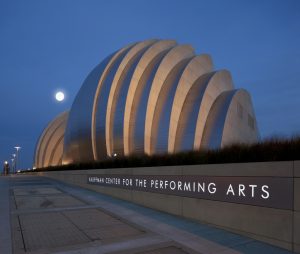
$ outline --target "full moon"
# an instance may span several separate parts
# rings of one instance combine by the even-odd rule
[[[60,91],[55,94],[55,99],[60,102],[63,101],[65,96],[63,92]]]

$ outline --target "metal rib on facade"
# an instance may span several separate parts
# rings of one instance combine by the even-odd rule
[[[68,116],[68,112],[64,112],[58,116],[52,121],[48,125],[44,130],[37,143],[35,150],[34,163],[34,167],[39,168],[60,165],[62,161],[64,142],[64,135],[66,127]]]

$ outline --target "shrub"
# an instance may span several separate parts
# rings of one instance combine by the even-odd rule
[[[146,155],[133,155],[126,157],[119,157],[111,158],[101,161],[96,162],[72,164],[52,167],[40,168],[25,172],[48,171],[75,170],[94,169],[115,168],[138,167],[170,166],[175,165],[215,164],[224,163],[258,162],[273,161],[300,160],[300,136],[288,139],[274,138],[250,145],[244,144],[235,144],[216,150],[206,150],[182,152],[174,154],[163,154],[150,156]]]

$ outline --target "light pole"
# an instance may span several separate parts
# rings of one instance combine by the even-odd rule
[[[12,173],[14,173],[14,158],[12,158],[11,160],[12,164],[11,162]]]
[[[15,169],[16,155],[17,154],[12,154],[13,158],[12,163],[12,170],[14,173]],[[13,164],[13,162],[14,162],[14,163]]]
[[[5,161],[4,164],[4,169],[3,167],[4,175],[8,175],[9,171],[9,166],[8,161]]]
[[[15,173],[17,170],[18,163],[17,165],[18,161],[18,156],[19,150],[22,148],[20,146],[16,146],[14,147],[16,150],[15,165]]]

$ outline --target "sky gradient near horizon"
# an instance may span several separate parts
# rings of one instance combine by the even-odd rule
[[[0,163],[11,159],[14,145],[20,145],[20,167],[27,168],[32,166],[35,144],[44,127],[58,114],[69,109],[74,98],[86,76],[101,60],[116,50],[130,43],[151,38],[174,39],[181,44],[191,44],[195,49],[197,54],[206,53],[211,55],[216,69],[228,69],[231,73],[236,88],[246,88],[251,94],[259,128],[262,138],[278,135],[289,136],[300,134],[300,1],[296,0],[231,0],[225,1],[209,0],[111,0],[107,1],[97,0],[0,0],[0,85],[1,89],[0,112]],[[57,103],[54,99],[54,93],[61,88],[66,94],[66,100],[62,103]]]

